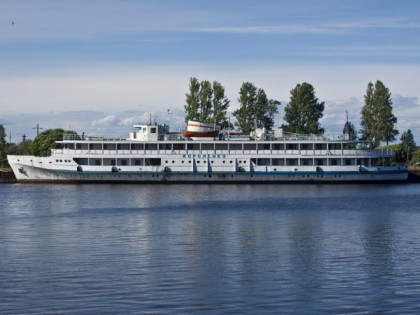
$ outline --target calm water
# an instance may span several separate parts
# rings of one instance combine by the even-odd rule
[[[367,313],[380,312],[401,314],[419,313],[420,307],[420,185],[144,185],[38,185],[2,184],[0,190],[0,313],[162,313],[313,313]]]

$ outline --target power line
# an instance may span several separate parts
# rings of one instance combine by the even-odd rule
[[[36,129],[37,131],[37,137],[39,134],[39,130],[42,130],[44,128],[40,128],[38,123],[37,126],[32,129]]]

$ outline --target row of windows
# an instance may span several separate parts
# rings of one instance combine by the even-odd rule
[[[64,164],[65,163],[71,163],[71,160],[69,160],[65,159],[65,160],[60,159],[56,159],[56,162],[59,163],[63,163],[64,160]]]
[[[88,150],[206,150],[210,151],[215,150],[217,151],[222,150],[247,150],[317,150],[333,150],[350,149],[354,148],[350,144],[332,143],[303,144],[293,143],[239,143],[176,143],[108,143],[79,143],[75,144],[64,144],[65,149]]]
[[[246,164],[246,163],[245,159],[244,161],[241,160],[237,162],[241,163]],[[169,161],[167,160],[166,159],[165,164],[169,164]],[[200,160],[196,160],[197,164],[200,164]],[[171,160],[172,164],[176,163],[175,162],[175,160]],[[180,162],[183,164],[186,162],[183,160]],[[205,164],[208,162],[205,160],[202,162]],[[230,160],[230,164],[233,164],[233,162],[234,161]],[[222,163],[225,164],[226,162],[224,159]],[[214,162],[213,160],[209,162],[211,162],[212,165]],[[191,160],[189,160],[188,163],[191,163]]]

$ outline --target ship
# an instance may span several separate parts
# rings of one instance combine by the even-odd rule
[[[321,183],[336,182],[340,183],[357,182],[403,182],[407,180],[408,170],[406,166],[395,165],[394,151],[390,149],[374,149],[369,141],[351,140],[348,135],[301,135],[284,132],[281,128],[268,132],[264,129],[257,129],[250,133],[238,133],[220,130],[218,126],[196,122],[191,122],[184,133],[173,133],[169,131],[169,126],[152,123],[135,125],[127,138],[109,138],[70,134],[64,134],[63,139],[57,142],[61,148],[51,150],[51,156],[31,156],[9,155],[8,160],[18,182],[23,183],[196,183]]]

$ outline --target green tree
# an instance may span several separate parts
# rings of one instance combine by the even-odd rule
[[[199,82],[198,78],[192,77],[190,80],[189,93],[186,94],[186,105],[184,105],[185,114],[185,122],[192,120],[200,121],[206,123],[215,123],[221,126],[221,128],[226,128],[228,125],[227,112],[230,102],[225,95],[225,89],[219,82],[215,81],[212,83],[205,81]]]
[[[410,159],[410,155],[412,155],[416,149],[416,145],[413,134],[412,133],[410,129],[407,130],[407,131],[402,134],[400,139],[401,143],[400,145],[404,156],[405,161]]]
[[[362,138],[373,142],[374,147],[377,147],[384,140],[388,146],[389,141],[394,141],[399,132],[394,127],[397,122],[397,118],[392,114],[392,105],[391,94],[382,82],[377,80],[374,87],[373,83],[369,82],[368,85],[365,96],[365,104],[362,109],[361,114],[361,128]]]
[[[32,140],[28,139],[17,144],[13,143],[9,143],[7,146],[7,154],[10,155],[30,155],[32,154],[31,147]]]
[[[344,126],[343,130],[343,134],[348,134],[349,136],[349,140],[357,140],[357,132],[355,127],[352,123],[347,121]]]
[[[63,140],[63,134],[77,134],[73,131],[66,131],[60,128],[56,129],[50,129],[46,130],[38,135],[33,141],[30,145],[31,153],[34,155],[51,155],[51,148],[60,148],[63,147],[55,142],[57,141]]]
[[[255,121],[258,128],[264,128],[267,130],[271,130],[274,125],[274,116],[278,111],[279,101],[268,98],[264,90],[263,89],[259,89],[249,82],[244,82],[241,87],[238,100],[240,104],[240,108],[234,111],[233,115],[236,119],[235,125],[244,132],[249,132],[255,130]]]
[[[186,115],[185,116],[185,122],[188,122],[190,120],[199,120],[200,116],[199,112],[200,106],[200,83],[197,78],[193,77],[191,79],[190,77],[190,82],[189,89],[190,93],[185,94],[186,96],[186,103],[187,103],[184,107]]]
[[[211,116],[212,112],[212,102],[213,92],[211,83],[209,81],[205,80],[200,83],[200,114],[199,119],[200,121],[205,123],[209,123],[213,122],[213,120]]]
[[[412,160],[411,161],[413,165],[417,165],[417,163],[420,163],[420,149],[417,149],[414,153],[412,157]]]
[[[213,83],[213,93],[212,106],[214,111],[213,116],[213,122],[218,124],[223,129],[227,129],[229,126],[230,128],[227,116],[227,111],[230,103],[229,99],[225,95],[225,89],[219,82],[215,81]]]
[[[315,90],[311,84],[305,82],[301,84],[297,84],[295,88],[290,91],[291,94],[290,101],[285,108],[285,113],[284,120],[289,124],[281,126],[285,131],[302,134],[316,134],[323,133],[324,129],[320,127],[319,120],[323,117],[323,113],[325,106],[324,102],[319,102],[317,97],[315,95]]]
[[[6,136],[6,132],[4,127],[1,123],[0,125],[0,165],[2,165],[3,167],[5,160],[6,162],[6,139],[5,141]]]

